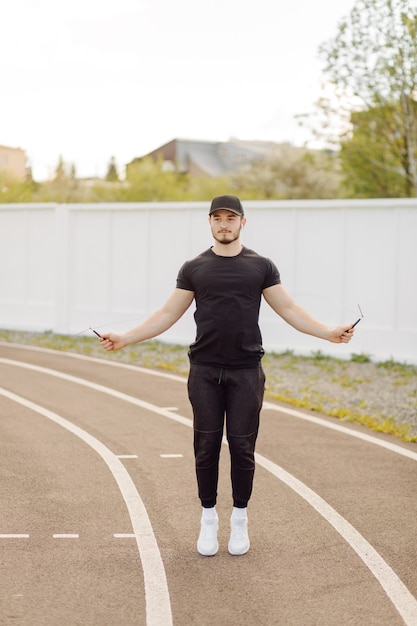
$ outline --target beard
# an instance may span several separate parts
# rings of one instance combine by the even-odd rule
[[[228,245],[234,242],[239,239],[240,233],[240,227],[238,230],[234,232],[235,231],[220,232],[216,233],[212,231],[213,238],[218,242],[224,245]]]

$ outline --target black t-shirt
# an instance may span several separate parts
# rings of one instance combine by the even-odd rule
[[[191,362],[229,368],[244,368],[257,366],[264,353],[262,346],[262,338],[258,323],[262,291],[266,288],[281,282],[279,271],[272,261],[243,246],[242,251],[236,256],[230,257],[218,256],[210,248],[184,264],[179,271],[177,279],[177,288],[193,291],[195,296],[196,308],[194,315],[197,329],[195,342],[190,346],[189,354]]]

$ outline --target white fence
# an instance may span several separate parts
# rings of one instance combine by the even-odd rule
[[[189,203],[96,204],[92,205],[20,204],[0,205],[0,328],[75,333],[92,326],[106,330],[126,330],[136,325],[162,304],[174,288],[177,272],[182,262],[210,246],[212,241],[207,219],[208,203]],[[347,201],[252,201],[244,203],[247,220],[243,238],[245,245],[274,260],[281,273],[282,282],[299,303],[318,319],[331,325],[357,320],[359,303],[365,316],[349,346],[337,346],[299,333],[287,325],[264,303],[261,312],[261,326],[266,350],[279,352],[289,349],[305,354],[319,350],[328,354],[349,357],[351,353],[366,353],[376,360],[392,359],[417,363],[417,200],[395,200]],[[191,310],[160,339],[186,345],[193,341],[195,330]]]

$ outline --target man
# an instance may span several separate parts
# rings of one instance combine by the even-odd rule
[[[251,496],[255,465],[254,455],[264,391],[265,376],[261,364],[263,353],[261,334],[258,324],[261,295],[277,314],[297,330],[335,343],[348,343],[355,332],[351,324],[330,328],[315,320],[293,300],[281,284],[279,272],[272,261],[243,246],[240,240],[241,231],[246,222],[241,202],[236,196],[224,195],[213,198],[209,213],[209,222],[214,240],[213,246],[182,266],[178,274],[176,288],[162,308],[149,317],[144,323],[122,335],[105,334],[100,340],[105,350],[114,350],[158,336],[177,322],[195,299],[196,338],[189,351],[190,365],[188,392],[194,415],[194,448],[198,493],[202,506],[200,532],[197,543],[197,551],[204,556],[214,556],[218,550],[218,518],[216,510],[219,458],[225,418],[231,461],[231,473],[233,508],[230,520],[231,528],[228,550],[231,555],[243,555],[249,550],[250,544],[248,533],[247,505]]]

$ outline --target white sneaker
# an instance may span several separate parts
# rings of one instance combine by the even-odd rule
[[[228,550],[231,555],[242,555],[249,551],[250,543],[248,533],[248,519],[235,519],[231,518],[231,532],[229,541],[228,546]]]
[[[200,554],[204,556],[214,556],[218,552],[219,546],[217,537],[218,527],[218,519],[206,520],[201,519],[201,527],[199,537],[197,543],[197,549]]]

